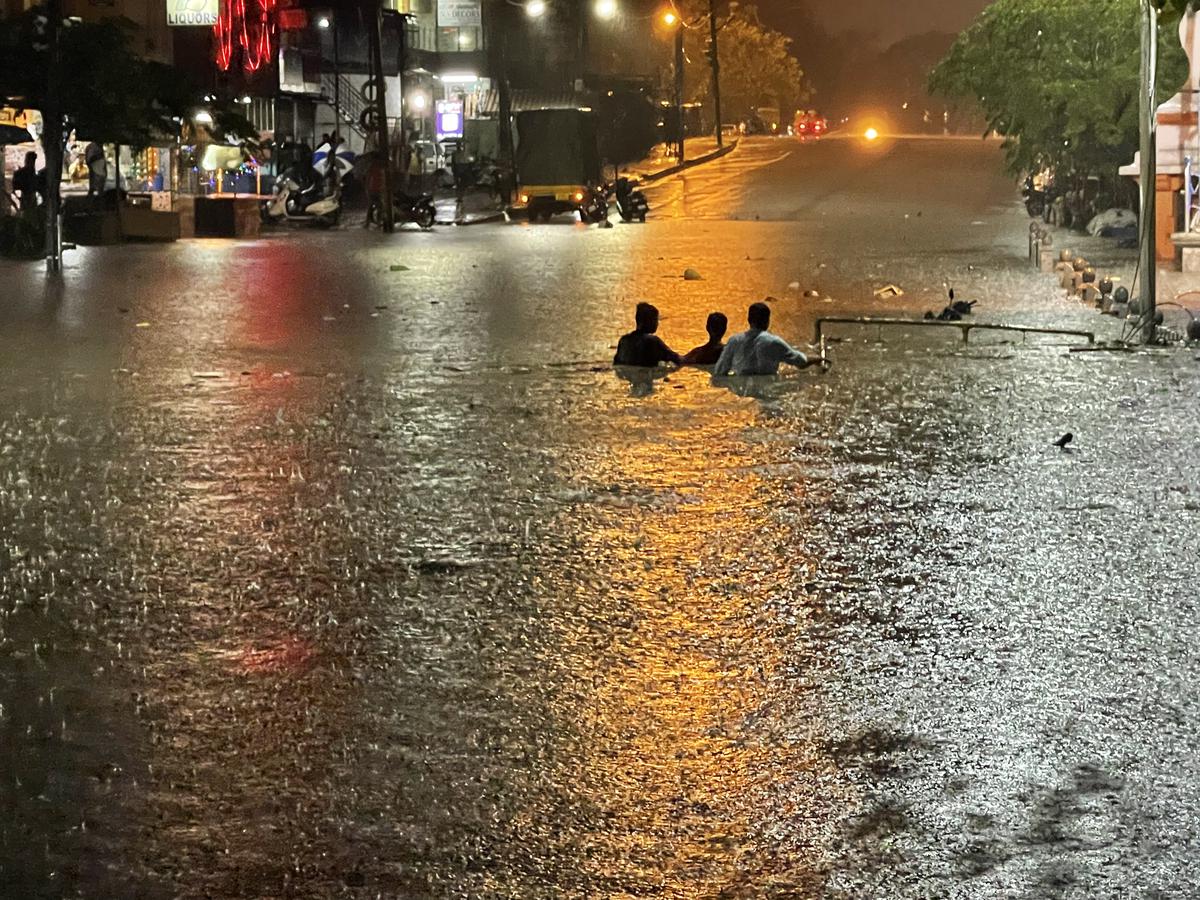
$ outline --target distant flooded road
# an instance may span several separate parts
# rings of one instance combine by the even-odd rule
[[[422,233],[279,232],[251,242],[200,241],[75,251],[58,286],[33,265],[0,262],[0,897],[10,898],[799,898],[1186,897],[1200,895],[1200,615],[1200,372],[1193,352],[1069,353],[1067,338],[833,327],[832,366],[730,391],[692,370],[641,387],[620,380],[607,364],[640,299],[661,307],[661,336],[678,351],[702,343],[707,312],[722,309],[740,331],[748,303],[770,296],[776,332],[803,346],[818,315],[916,315],[942,306],[948,286],[978,303],[977,320],[1118,332],[1025,266],[1025,218],[994,143],[938,140],[807,144],[762,140],[650,190],[651,222],[602,230],[572,224],[485,226]],[[871,296],[889,282],[906,291],[896,300]],[[1066,430],[1077,436],[1069,453],[1052,444]]]

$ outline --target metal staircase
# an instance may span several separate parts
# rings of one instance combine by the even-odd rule
[[[351,81],[346,75],[322,72],[321,77],[321,99],[332,108],[337,110],[343,122],[364,140],[368,138],[368,130],[362,125],[363,113],[369,106],[360,86]]]

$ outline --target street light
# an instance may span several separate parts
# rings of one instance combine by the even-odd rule
[[[605,20],[612,20],[617,15],[618,9],[617,0],[596,0],[592,10],[598,19]]]
[[[338,37],[338,29],[333,27],[334,23],[331,13],[323,13],[316,20],[316,26],[321,29],[326,30],[333,28],[334,76],[334,88],[335,138],[340,131],[341,123],[340,82],[341,78],[340,67],[340,59]]]
[[[662,13],[662,22],[669,28],[674,30],[674,97],[676,136],[676,157],[678,163],[684,163],[683,85],[684,87],[684,51],[683,38],[684,24],[677,12],[673,9],[668,9]]]
[[[547,8],[545,0],[529,0],[524,5],[525,12],[528,17],[534,19],[542,17],[545,13]]]

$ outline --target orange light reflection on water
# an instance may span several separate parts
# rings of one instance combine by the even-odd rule
[[[769,456],[741,435],[756,422],[757,409],[739,399],[721,396],[714,401],[731,404],[727,418],[694,416],[695,389],[708,377],[696,371],[657,382],[652,399],[629,399],[624,441],[605,454],[600,450],[573,474],[597,500],[575,511],[578,551],[567,565],[588,571],[583,580],[604,591],[598,613],[617,625],[598,629],[617,637],[603,648],[589,642],[586,632],[563,635],[563,668],[574,671],[580,695],[563,699],[562,717],[573,717],[583,755],[576,772],[581,797],[604,798],[595,820],[603,824],[582,837],[581,863],[597,886],[663,884],[672,896],[717,896],[743,882],[737,859],[749,851],[762,860],[764,835],[803,815],[794,802],[796,781],[818,781],[812,747],[789,743],[782,735],[786,720],[775,707],[772,682],[777,671],[790,663],[769,605],[787,587],[789,575],[808,561],[778,557],[771,485],[758,472]],[[798,887],[816,884],[822,876],[800,855],[783,863],[783,883]],[[812,843],[815,835],[792,835],[795,843]]]

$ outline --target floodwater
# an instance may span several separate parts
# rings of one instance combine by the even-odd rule
[[[834,326],[833,367],[727,391],[696,371],[631,386],[605,365],[639,298],[661,306],[663,338],[681,350],[702,341],[704,314],[721,308],[739,325],[747,302],[771,295],[778,332],[804,344],[818,315],[909,314],[940,307],[946,284],[979,303],[976,319],[1119,332],[1023,267],[1024,221],[992,144],[928,141],[873,148],[759,142],[651,192],[657,219],[605,231],[573,225],[482,227],[423,234],[286,233],[243,244],[202,241],[77,252],[59,287],[28,264],[0,264],[0,896],[15,898],[667,898],[1188,897],[1200,894],[1200,713],[1197,690],[1200,419],[1195,352],[1069,353],[1075,339],[977,332],[965,346],[955,330],[897,332]],[[889,281],[908,291],[896,301],[870,298]],[[1065,430],[1076,434],[1073,452],[1052,445]]]

